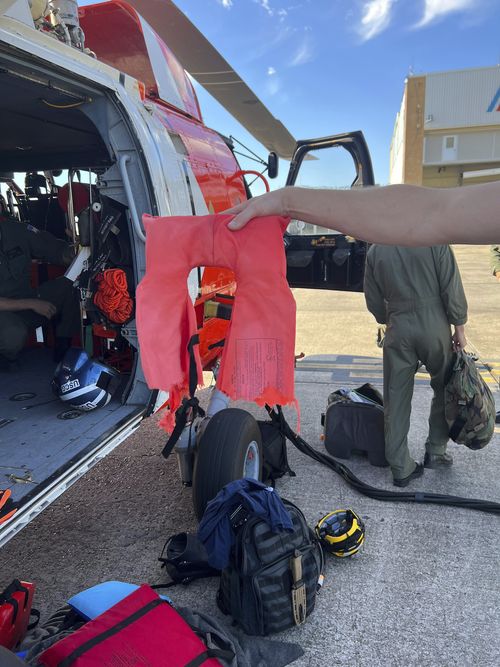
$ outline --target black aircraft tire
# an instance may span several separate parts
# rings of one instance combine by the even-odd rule
[[[193,504],[197,518],[201,520],[207,504],[227,483],[245,477],[245,462],[251,442],[258,452],[258,461],[255,465],[260,481],[262,474],[262,446],[260,429],[254,417],[247,411],[235,408],[228,408],[216,413],[210,420],[200,440],[195,458],[192,490]]]

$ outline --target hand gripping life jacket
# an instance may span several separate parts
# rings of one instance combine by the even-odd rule
[[[229,268],[235,273],[237,288],[231,320],[225,341],[217,383],[218,388],[231,398],[255,402],[259,405],[296,403],[294,391],[295,303],[287,282],[283,235],[289,220],[275,216],[252,221],[242,230],[234,232],[227,229],[227,223],[233,218],[229,214],[191,217],[153,217],[145,214],[143,220],[146,231],[146,274],[136,290],[136,317],[142,365],[149,387],[168,391],[170,412],[161,424],[171,431],[175,411],[189,391],[189,360],[188,343],[196,332],[195,312],[187,288],[187,278],[192,269],[199,266],[213,266]],[[202,371],[198,352],[195,348],[198,385],[202,385]]]

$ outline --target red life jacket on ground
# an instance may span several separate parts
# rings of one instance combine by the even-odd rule
[[[149,387],[168,391],[170,412],[162,425],[171,431],[175,411],[184,396],[188,395],[189,363],[188,342],[197,330],[194,308],[187,289],[188,275],[193,268],[200,266],[227,267],[235,273],[237,288],[231,320],[223,352],[216,386],[230,398],[255,402],[259,405],[296,403],[294,392],[295,302],[287,282],[283,235],[289,220],[275,216],[252,221],[238,233],[227,230],[227,224],[233,217],[229,215],[218,215],[187,217],[153,217],[145,214],[143,220],[146,231],[146,274],[137,289],[136,318],[142,365]],[[203,385],[201,365],[196,347],[198,385]]]

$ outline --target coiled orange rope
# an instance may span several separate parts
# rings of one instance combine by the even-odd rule
[[[133,308],[133,301],[129,294],[126,275],[122,269],[107,269],[96,277],[98,287],[94,297],[94,303],[106,316],[112,322],[120,324],[125,322],[130,318]]]

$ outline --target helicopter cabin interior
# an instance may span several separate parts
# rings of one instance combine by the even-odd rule
[[[73,296],[80,313],[80,326],[70,343],[118,372],[111,402],[95,411],[74,410],[54,395],[50,385],[56,366],[54,358],[54,328],[52,324],[31,330],[16,364],[4,364],[0,374],[0,489],[10,488],[15,504],[27,502],[95,447],[145,409],[153,398],[140,369],[133,306],[135,288],[145,266],[144,244],[134,242],[130,208],[130,194],[133,190],[136,210],[155,212],[147,181],[139,159],[134,159],[135,146],[130,132],[116,106],[105,94],[84,84],[18,61],[14,55],[1,55],[0,80],[5,93],[0,100],[0,111],[4,129],[0,138],[0,218],[11,224],[30,226],[31,233],[49,232],[53,238],[72,244],[78,257],[70,268],[38,259],[31,260],[31,287],[35,290],[44,282],[60,278],[69,270],[74,280]],[[96,306],[95,297],[103,271],[119,269],[126,278],[125,298],[132,300],[120,317],[103,300]],[[116,157],[124,152],[131,156],[125,182]]]

